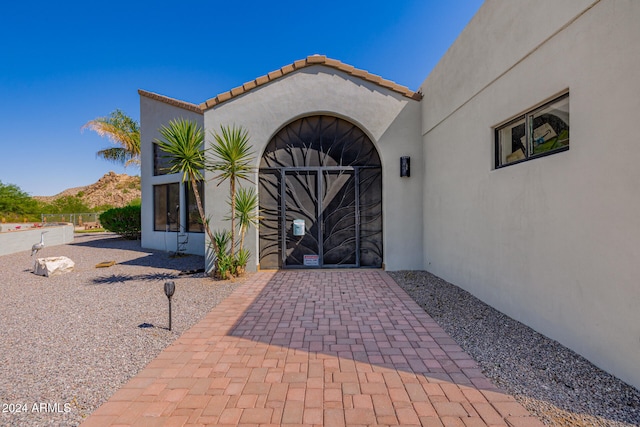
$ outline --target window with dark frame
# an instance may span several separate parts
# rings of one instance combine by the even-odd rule
[[[179,197],[180,186],[179,183],[169,183],[171,184],[154,185],[154,231],[171,231],[173,232],[178,231]]]
[[[170,162],[169,156],[157,143],[153,143],[153,156],[154,162],[153,164],[154,176],[170,174]]]
[[[567,93],[541,106],[513,119],[507,123],[495,129],[495,167],[498,168],[559,152],[569,150],[569,94]]]
[[[190,182],[185,182],[185,190],[186,206],[187,206],[185,223],[187,226],[187,232],[204,232],[204,227],[199,213],[195,196],[192,186]],[[204,185],[203,181],[198,181],[196,185],[202,203],[204,206]]]

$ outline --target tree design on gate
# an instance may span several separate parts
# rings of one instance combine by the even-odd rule
[[[382,178],[380,158],[372,142],[362,130],[350,122],[336,117],[321,115],[296,119],[277,133],[266,147],[261,160],[259,178],[259,194],[262,219],[260,223],[260,264],[262,268],[274,268],[303,264],[304,255],[321,254],[322,265],[380,267],[382,263]],[[294,218],[303,218],[309,225],[305,237],[293,237],[291,224]],[[284,257],[281,251],[286,246]]]

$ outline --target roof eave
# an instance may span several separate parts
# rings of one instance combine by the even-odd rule
[[[138,91],[139,95],[161,102],[180,108],[191,111],[198,114],[202,114],[205,112],[198,105],[179,100],[155,93],[150,92],[140,89]]]
[[[287,75],[295,71],[308,67],[316,65],[322,65],[336,69],[350,75],[375,84],[400,94],[405,97],[418,101],[422,99],[422,93],[412,91],[408,88],[391,81],[331,58],[321,55],[313,55],[301,60],[298,60],[279,69],[271,72],[230,90],[217,95],[200,104],[199,108],[204,111],[250,91]]]

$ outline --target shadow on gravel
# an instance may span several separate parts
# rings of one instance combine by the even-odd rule
[[[92,234],[93,235],[75,234],[74,237],[74,242],[68,244],[71,246],[81,246],[111,249],[122,249],[145,252],[149,253],[152,250],[141,248],[141,242],[138,240],[127,240],[114,234],[108,234],[106,233],[102,235],[98,235]]]
[[[173,258],[164,253],[150,253],[149,255],[118,263],[119,265],[134,266],[149,267],[184,271],[199,270],[204,267],[204,257],[194,255],[186,257],[177,258]]]
[[[202,270],[205,264],[203,256],[195,255],[187,255],[179,257],[173,257],[167,252],[143,248],[140,241],[130,240],[126,240],[114,234],[105,234],[100,236],[95,236],[75,235],[75,241],[69,245],[74,246],[93,248],[120,250],[139,253],[139,256],[132,255],[129,260],[116,262],[120,265],[146,267],[185,271]]]
[[[176,279],[179,275],[171,273],[151,273],[147,274],[130,275],[126,274],[115,274],[108,276],[95,277],[90,284],[97,285],[112,284],[129,282],[134,281],[150,282],[159,281],[170,279]]]

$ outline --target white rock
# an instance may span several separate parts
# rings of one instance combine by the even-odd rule
[[[70,259],[61,255],[60,257],[38,258],[35,262],[33,272],[34,274],[48,277],[62,274],[70,272],[74,269],[75,263]]]

